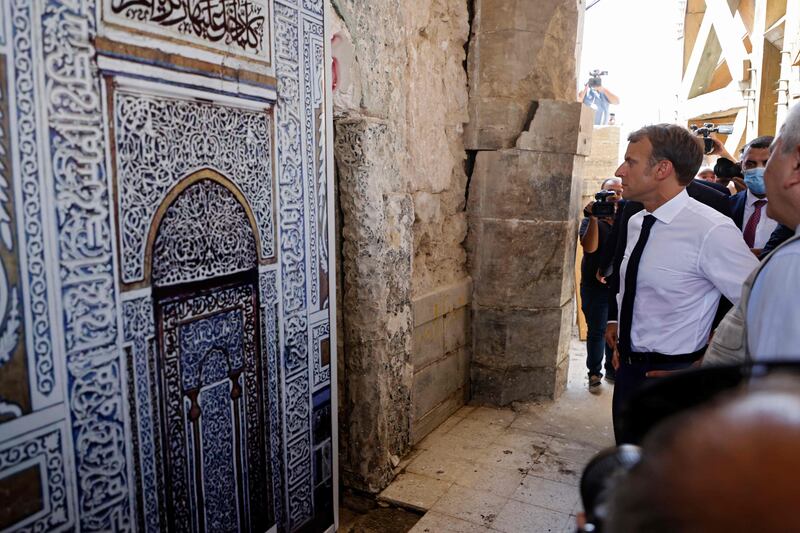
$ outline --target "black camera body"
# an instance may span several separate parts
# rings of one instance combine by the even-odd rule
[[[609,200],[609,198],[615,196],[617,192],[610,190],[603,190],[595,194],[595,201],[591,207],[591,215],[597,217],[614,217],[616,203]]]
[[[712,139],[710,137],[711,133],[717,132],[724,135],[729,135],[733,133],[733,125],[716,125],[712,123],[704,123],[702,127],[694,125],[691,126],[691,130],[696,134],[703,137],[705,154],[709,154],[713,152],[714,146]]]
[[[596,88],[602,86],[602,76],[607,75],[609,71],[601,71],[597,69],[590,72],[590,77],[587,84],[591,88]]]

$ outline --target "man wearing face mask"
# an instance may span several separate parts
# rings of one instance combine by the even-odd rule
[[[769,147],[773,140],[773,136],[763,136],[755,139],[746,145],[742,153],[741,165],[747,189],[731,197],[730,202],[734,221],[742,232],[744,240],[756,256],[760,255],[761,251],[777,226],[777,222],[768,216],[766,207],[768,202],[764,184],[764,170],[770,154]]]

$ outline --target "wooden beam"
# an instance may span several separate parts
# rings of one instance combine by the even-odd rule
[[[725,60],[734,79],[737,82],[741,80],[742,66],[747,56],[747,52],[742,41],[743,35],[737,35],[739,28],[731,12],[727,0],[706,0],[707,10],[707,16],[712,17],[714,28],[722,49],[722,56]]]
[[[738,88],[737,82],[731,82],[727,87],[686,100],[681,107],[681,116],[688,120],[689,119],[706,115],[713,115],[732,114],[746,106],[746,102]]]
[[[711,18],[706,11],[703,17],[692,52],[687,65],[681,85],[680,94],[680,98],[683,102],[688,99],[693,83],[698,71],[706,44],[708,41],[712,25]]]

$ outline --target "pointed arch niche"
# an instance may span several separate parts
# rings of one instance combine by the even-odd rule
[[[139,446],[137,478],[140,498],[145,502],[142,521],[157,520],[159,529],[203,531],[267,531],[276,522],[272,495],[280,490],[279,419],[276,354],[277,344],[276,299],[269,272],[259,272],[260,247],[256,218],[245,196],[228,177],[210,169],[203,169],[181,179],[166,195],[157,208],[146,238],[145,288],[134,292],[140,297],[125,301],[125,327],[137,404]],[[158,513],[150,516],[147,504]]]

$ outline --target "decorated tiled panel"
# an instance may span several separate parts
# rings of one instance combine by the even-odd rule
[[[323,0],[10,0],[0,3],[0,530],[19,531],[327,531],[333,523],[335,485],[331,377],[335,369],[330,277],[328,141]],[[220,71],[252,62],[274,69],[278,89],[242,92],[206,68],[217,56]],[[181,51],[159,56],[158,73],[138,58],[115,56],[99,43],[122,35],[130,45]],[[204,62],[203,68],[185,58],[187,49]]]
[[[106,25],[117,26],[133,32],[163,40],[188,45],[198,49],[207,49],[227,54],[232,54],[264,63],[270,63],[269,0],[101,0],[103,10],[103,20]]]

